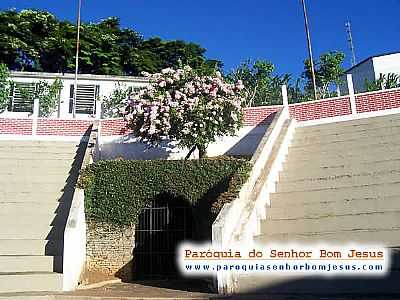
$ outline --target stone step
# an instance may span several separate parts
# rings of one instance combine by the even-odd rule
[[[312,234],[319,233],[328,233],[346,231],[371,230],[383,230],[400,229],[400,212],[387,212],[383,213],[377,213],[337,216],[332,216],[316,218],[285,220],[265,220],[261,222],[262,232],[268,234],[301,234],[308,233]]]
[[[341,164],[348,165],[355,165],[363,163],[370,163],[378,161],[382,161],[383,157],[386,160],[400,160],[400,151],[393,152],[371,151],[369,152],[364,152],[356,153],[358,152],[344,153],[346,152],[338,153],[334,152],[330,154],[325,156],[321,155],[310,156],[298,158],[289,156],[291,155],[289,154],[283,166],[288,169],[291,168],[298,168],[305,165],[315,167],[326,167],[333,166]]]
[[[329,142],[333,140],[341,140],[358,139],[368,137],[384,136],[397,135],[400,131],[400,124],[396,126],[388,126],[376,128],[369,128],[361,130],[357,130],[345,132],[334,132],[336,133],[323,132],[316,134],[296,134],[291,142],[294,144],[299,144],[304,143],[304,144],[324,142]]]
[[[72,168],[74,163],[74,159],[15,159],[11,160],[4,158],[0,158],[0,169],[6,169],[11,171],[18,172],[22,170],[20,169],[36,170],[36,169],[44,171],[50,169],[68,170]]]
[[[372,198],[373,199],[377,198],[381,199],[394,196],[400,196],[400,182],[393,182],[395,183],[374,184],[366,186],[353,186],[342,188],[306,191],[275,193],[271,193],[271,202],[274,207],[291,205],[294,204],[299,205],[308,204],[341,200],[366,199]]]
[[[384,174],[360,176],[345,177],[333,179],[325,180],[306,181],[282,182],[277,183],[276,192],[290,192],[301,191],[324,190],[328,190],[348,187],[363,186],[378,184],[391,183],[400,182],[400,172],[396,171],[396,172]]]
[[[55,213],[59,212],[64,211],[70,207],[70,203],[66,202],[59,202],[55,201],[53,202],[48,202],[44,203],[40,202],[23,203],[19,202],[0,202],[0,217],[7,216],[32,216],[37,217],[54,216]]]
[[[16,174],[0,174],[0,185],[13,184],[40,184],[44,182],[48,184],[65,184],[65,183],[69,177],[69,174],[47,174],[39,173],[35,172],[35,176],[32,176],[32,171],[31,174],[20,172],[22,173]],[[76,178],[78,174],[74,174],[69,179]]]
[[[331,123],[300,127],[296,128],[296,133],[303,134],[319,133],[321,132],[325,133],[336,132],[344,132],[358,130],[365,128],[378,128],[384,126],[400,125],[400,114],[391,114],[393,115],[375,117],[367,118],[345,121]]]
[[[308,150],[299,150],[297,149],[293,150],[289,150],[288,154],[288,158],[292,161],[305,160],[311,158],[319,159],[323,158],[327,159],[337,157],[349,157],[347,156],[356,157],[361,157],[370,156],[373,154],[378,155],[382,155],[382,153],[393,153],[397,152],[400,147],[400,144],[393,145],[391,144],[376,144],[369,147],[365,147],[364,145],[359,145],[355,148],[354,146],[343,147],[340,149],[329,149],[323,150],[316,148]]]
[[[10,202],[17,203],[43,203],[51,202],[49,203],[57,202],[63,198],[66,198],[64,192],[55,193],[53,192],[31,191],[22,192],[18,191],[14,191],[4,192],[0,191],[0,203],[12,203]]]
[[[19,239],[4,239],[0,241],[0,256],[9,255],[38,255],[61,256],[62,254],[62,250],[63,240],[57,240]]]
[[[15,191],[22,192],[28,192],[32,191],[49,192],[60,193],[66,185],[66,182],[49,183],[45,182],[38,183],[32,182],[12,182],[7,184],[2,187],[2,191],[3,193],[7,193]]]
[[[287,220],[307,218],[319,218],[333,216],[339,216],[361,214],[368,214],[376,212],[400,212],[400,196],[395,196],[383,198],[375,198],[344,200],[340,200],[328,202],[321,198],[321,202],[303,204],[292,204],[285,206],[274,207],[274,201],[271,206],[272,207],[267,208],[267,219],[272,220]]]
[[[397,145],[400,139],[398,132],[393,134],[370,136],[363,136],[345,137],[341,138],[341,137],[318,141],[310,141],[296,140],[292,140],[291,145],[291,149],[295,148],[299,148],[304,149],[311,147],[322,147],[320,149],[329,148],[335,144],[337,148],[339,145],[346,146],[359,144],[358,145],[378,144],[392,142]]]
[[[65,142],[59,141],[46,141],[42,140],[42,141],[38,140],[34,141],[21,141],[23,140],[16,141],[18,140],[12,141],[0,140],[0,149],[3,148],[51,148],[53,149],[58,148],[63,149],[76,148],[82,145],[87,144],[85,143],[76,142],[70,141]]]
[[[306,169],[311,171],[320,170],[349,169],[362,168],[369,167],[369,169],[373,169],[378,165],[388,165],[391,161],[395,164],[399,163],[400,159],[387,158],[386,156],[373,158],[369,160],[354,160],[348,159],[333,161],[321,161],[315,164],[310,160],[297,161],[295,164],[289,164],[286,162],[283,163],[283,172],[289,172],[294,174]]]
[[[292,167],[281,172],[279,176],[280,181],[290,181],[311,179],[315,179],[333,177],[342,177],[351,175],[366,174],[370,174],[382,172],[388,172],[398,170],[400,170],[400,159],[397,160],[389,160],[372,162],[356,163],[355,161],[353,165],[343,165],[345,164],[330,167],[308,166],[307,171],[308,172],[304,172],[304,168],[300,168]]]
[[[0,159],[7,159],[11,160],[16,159],[24,159],[35,160],[35,161],[43,159],[66,159],[73,160],[77,155],[75,152],[71,153],[63,153],[35,152],[9,152],[11,153],[4,152],[0,152]]]
[[[275,233],[277,234],[263,233],[255,238],[256,242],[261,244],[276,243],[295,243],[312,245],[315,244],[343,244],[341,245],[350,244],[375,244],[390,247],[400,247],[400,229],[388,229],[384,230],[359,230],[316,233]]]
[[[248,275],[241,275],[235,279],[235,287],[237,292],[245,295],[241,300],[254,299],[262,300],[269,299],[289,299],[298,300],[305,299],[309,300],[324,299],[328,300],[363,299],[396,299],[400,293],[400,286],[398,283],[400,280],[400,272],[396,271],[392,271],[388,276],[370,277],[363,275],[357,277],[343,276],[339,277],[335,276],[312,276],[308,275],[296,276],[267,274],[261,273],[260,276]],[[258,298],[252,298],[253,293],[262,296]],[[264,295],[272,295],[268,298]]]
[[[43,256],[16,256],[0,256],[0,269],[2,273],[8,273],[31,272],[54,272],[56,268],[56,264],[60,261],[61,257]]]
[[[354,171],[350,171],[339,174],[332,176],[317,176],[319,177],[312,176],[301,178],[292,178],[286,179],[284,178],[279,181],[279,184],[288,183],[303,183],[305,184],[323,182],[329,182],[333,180],[337,180],[348,179],[357,177],[362,178],[370,176],[371,177],[376,177],[374,176],[383,177],[389,175],[393,175],[400,174],[400,168],[392,168],[388,170],[382,170],[378,171],[371,169],[368,171],[354,173]]]
[[[33,239],[54,240],[58,240],[63,238],[64,228],[63,226],[55,226],[55,227],[45,224],[31,224],[29,227],[24,224],[20,225],[21,224],[15,224],[14,226],[10,226],[6,228],[2,228],[0,231],[0,240],[9,239],[29,239],[29,240]]]
[[[16,215],[11,213],[4,213],[0,214],[0,228],[8,228],[14,225],[24,226],[29,226],[32,224],[36,224],[56,226],[64,226],[66,222],[68,214],[68,210],[61,210],[61,208],[59,213],[51,213],[53,211],[28,214],[24,213]]]
[[[62,274],[59,274],[51,272],[45,272],[37,273],[33,272],[24,273],[10,274],[0,273],[0,291],[3,293],[31,292],[45,291],[49,292],[60,291],[62,290]]]

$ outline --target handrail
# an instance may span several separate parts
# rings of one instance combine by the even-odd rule
[[[261,198],[271,191],[271,182],[276,179],[279,173],[279,169],[287,150],[295,125],[295,120],[290,119],[288,108],[285,107],[277,113],[271,124],[266,131],[255,152],[252,157],[251,162],[253,167],[249,178],[242,187],[237,198],[229,204],[225,204],[212,226],[212,237],[213,245],[217,247],[229,247],[233,243],[244,240],[246,241],[253,240],[253,236],[257,233],[258,223],[263,215],[260,211],[264,211],[267,200]],[[217,282],[218,292],[222,294],[229,294],[234,292],[234,277],[228,271],[222,274],[218,273],[216,278]]]
[[[86,260],[86,226],[84,204],[84,193],[83,189],[75,188],[71,205],[64,233],[64,243],[63,266],[63,291],[70,291],[75,290],[78,285]],[[98,120],[92,126],[88,142],[85,149],[85,153],[82,162],[81,169],[85,167],[92,162],[93,152],[98,136]]]

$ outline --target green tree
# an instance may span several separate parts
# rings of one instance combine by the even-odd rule
[[[323,54],[319,57],[319,61],[315,62],[314,63],[316,81],[317,97],[320,99],[329,97],[336,96],[336,91],[332,91],[333,85],[340,85],[340,78],[344,71],[342,67],[343,62],[345,57],[342,52],[331,51]],[[306,82],[304,90],[307,96],[312,99],[313,97],[313,85],[311,67],[311,63],[309,59],[304,60],[304,71],[302,75]]]
[[[145,41],[142,36],[134,30],[126,28],[121,28],[119,18],[111,17],[96,23],[83,23],[81,27],[81,36],[79,66],[79,73],[121,75],[139,75],[144,71],[151,73],[158,72],[167,67],[178,67],[180,63],[191,66],[195,69],[211,72],[215,65],[220,69],[222,64],[218,61],[209,60],[205,58],[205,49],[194,43],[188,43],[184,41],[165,41],[158,38],[151,38]],[[66,21],[60,21],[53,15],[45,11],[31,10],[24,10],[20,12],[13,10],[0,11],[0,63],[4,63],[12,70],[59,72],[74,72],[75,65],[76,25]]]
[[[273,105],[282,103],[281,88],[283,84],[288,84],[290,80],[290,74],[278,75],[274,75],[274,65],[270,62],[263,60],[259,60],[252,62],[251,60],[247,60],[226,76],[229,81],[234,81],[241,80],[244,84],[247,95],[246,107],[247,106]]]

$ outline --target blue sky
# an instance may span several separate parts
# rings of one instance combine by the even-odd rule
[[[83,20],[96,22],[109,16],[118,16],[123,26],[132,28],[147,37],[158,36],[165,39],[181,39],[198,43],[207,49],[207,57],[223,60],[226,71],[231,69],[247,58],[271,60],[275,65],[278,73],[291,73],[295,76],[300,75],[303,69],[303,61],[308,55],[300,0],[211,0],[191,1],[177,0],[173,1],[157,0],[83,0]],[[337,0],[333,1],[307,0],[314,56],[330,50],[340,50],[346,53],[346,67],[350,66],[350,56],[344,24],[348,19],[352,25],[357,62],[371,55],[400,50],[400,17],[400,0]],[[47,10],[53,13],[59,18],[74,21],[76,17],[76,0],[57,1],[53,0],[1,0],[0,9],[14,8],[18,9],[35,8]]]

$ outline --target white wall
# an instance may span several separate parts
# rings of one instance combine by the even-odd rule
[[[37,82],[43,80],[52,83],[57,78],[61,78],[63,85],[63,89],[61,90],[60,99],[61,103],[60,108],[60,118],[72,118],[72,114],[69,113],[70,85],[74,85],[74,74],[39,73],[35,72],[11,72],[12,81],[27,83]],[[126,86],[141,87],[147,85],[147,80],[144,78],[125,76],[110,76],[96,75],[80,74],[78,78],[78,85],[100,85],[99,96],[99,100],[102,100],[105,96],[109,96],[119,83]],[[5,112],[2,116],[16,116],[25,117],[29,115],[29,113],[15,113]],[[81,114],[77,114],[77,118],[89,118],[92,116]],[[53,117],[57,117],[57,111],[51,116]]]
[[[386,74],[391,73],[400,74],[400,53],[394,53],[370,58],[367,60],[352,68],[345,74],[352,74],[354,88],[356,93],[365,92],[365,79],[372,81],[379,79],[381,74]],[[342,95],[348,94],[348,91],[346,81],[346,75],[341,78],[343,82],[340,87],[340,91]]]
[[[373,58],[373,61],[375,73],[375,78],[379,80],[380,74],[386,74],[391,73],[400,74],[400,53],[395,53],[397,54],[392,54]]]
[[[365,80],[367,79],[371,81],[375,80],[374,63],[372,58],[371,58],[349,70],[346,74],[351,74],[353,79],[353,84],[355,93],[364,92],[365,90]],[[342,78],[342,83],[340,89],[341,95],[348,95],[348,90],[346,78],[345,74]]]
[[[105,160],[120,158],[129,159],[183,159],[187,154],[189,149],[181,149],[176,147],[173,143],[165,142],[161,147],[151,148],[149,149],[147,145],[140,143],[135,137],[110,137],[100,139],[96,160],[100,159]],[[239,130],[236,136],[227,136],[220,138],[214,143],[207,148],[207,155],[211,157],[227,154],[225,155],[244,155],[249,156],[254,153],[258,145],[266,130],[267,126],[264,125],[260,126],[246,126]]]

